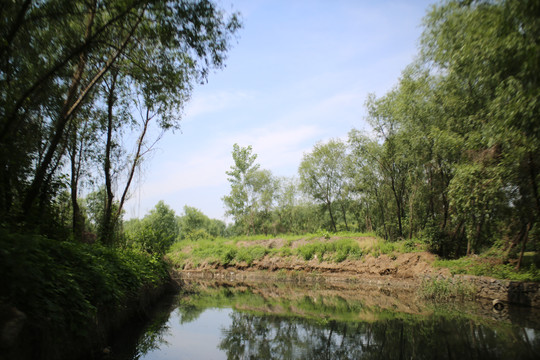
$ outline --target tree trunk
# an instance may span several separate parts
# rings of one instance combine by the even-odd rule
[[[529,222],[527,226],[526,231],[523,237],[522,246],[516,267],[516,270],[519,270],[521,266],[524,253],[528,239],[528,235],[530,230],[532,227],[532,222]]]
[[[59,143],[64,134],[66,125],[88,95],[97,83],[112,66],[128,44],[136,29],[142,20],[145,11],[145,7],[131,30],[115,53],[92,79],[75,101],[76,91],[78,88],[86,62],[87,52],[81,54],[79,63],[76,71],[72,79],[72,83],[68,92],[68,96],[56,125],[54,134],[43,161],[38,168],[23,203],[23,213],[26,217],[31,209],[34,201],[41,189],[43,183],[44,177]]]
[[[412,239],[413,231],[413,221],[414,215],[413,217],[414,211],[414,206],[413,208],[414,203],[414,199],[416,194],[416,186],[413,186],[413,189],[409,199],[409,233],[408,240]]]
[[[24,215],[28,215],[35,199],[41,190],[44,178],[53,158],[59,143],[64,135],[65,129],[71,117],[67,115],[77,95],[82,77],[86,68],[87,60],[87,51],[82,51],[79,56],[77,67],[72,77],[70,86],[59,117],[56,122],[55,131],[50,143],[49,147],[42,162],[38,167],[33,181],[25,198],[23,204],[23,211]],[[89,10],[85,32],[85,41],[91,37],[91,30],[95,15],[95,5]]]
[[[538,217],[540,217],[540,198],[538,192],[538,187],[537,180],[538,174],[534,160],[534,157],[531,151],[528,154],[528,161],[529,173],[532,191],[535,201],[537,216]]]
[[[27,12],[31,4],[32,0],[25,0],[17,14],[15,20],[12,24],[11,28],[6,37],[4,42],[0,45],[0,57],[2,57],[6,51],[8,51],[12,44],[13,39],[14,39],[16,34],[22,25]]]
[[[70,153],[71,167],[71,193],[72,215],[72,229],[74,238],[79,241],[82,241],[82,239],[84,228],[84,223],[78,202],[78,187],[80,170],[82,158],[82,145],[79,151],[77,145],[78,141],[76,129],[73,133],[72,146]]]
[[[135,171],[140,163],[141,159],[145,152],[143,154],[142,148],[149,124],[153,116],[150,116],[150,112],[148,108],[147,109],[145,118],[143,121],[143,128],[140,136],[137,141],[137,149],[135,155],[131,164],[131,167],[128,175],[128,179],[123,191],[122,196],[119,202],[117,212],[113,218],[114,223],[119,219],[125,202],[127,198],[128,193]]]
[[[383,225],[385,236],[385,240],[389,239],[388,238],[388,233],[386,224],[385,220],[385,216],[384,207],[382,203],[382,201],[379,197],[378,192],[376,187],[375,186],[374,190],[376,198],[380,208]]]
[[[113,241],[113,230],[114,224],[112,220],[112,214],[114,195],[112,189],[111,160],[112,136],[114,115],[113,113],[115,102],[115,90],[117,78],[117,71],[112,71],[110,88],[108,89],[107,106],[107,134],[105,150],[104,169],[106,195],[104,213],[101,229],[100,239],[103,244],[111,245]]]
[[[327,206],[331,220],[332,225],[335,233],[336,231],[337,233],[337,229],[334,218],[331,205],[332,205],[330,201],[327,201]]]
[[[343,214],[346,230],[347,231],[349,231],[349,229],[347,221],[346,213],[345,208],[343,204],[343,202],[341,202],[341,209]]]
[[[402,215],[401,202],[398,196],[395,186],[395,182],[394,177],[391,177],[391,186],[392,190],[396,203],[397,208],[398,224],[398,234],[401,238],[403,233],[402,228]]]
[[[135,2],[95,31],[88,37],[86,37],[83,43],[76,47],[45,72],[26,89],[18,99],[12,109],[11,108],[5,117],[6,121],[0,133],[0,143],[3,143],[6,138],[12,133],[14,127],[17,123],[17,114],[27,100],[34,92],[38,91],[45,82],[56,74],[77,56],[82,56],[82,54],[86,54],[89,48],[96,39],[100,35],[116,23],[123,20],[137,4],[137,2]],[[138,26],[137,22],[133,29]],[[143,8],[143,14],[144,12],[146,8]]]

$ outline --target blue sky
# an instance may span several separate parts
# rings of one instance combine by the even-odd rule
[[[352,127],[369,131],[364,104],[369,92],[381,96],[396,84],[403,69],[412,62],[417,52],[422,20],[432,1],[294,0],[235,0],[220,2],[222,8],[241,12],[243,25],[237,41],[229,53],[225,68],[210,74],[207,84],[196,86],[181,123],[182,131],[165,134],[143,166],[131,191],[132,197],[126,204],[126,218],[142,217],[162,199],[180,215],[185,204],[196,207],[210,217],[225,220],[225,211],[221,198],[229,192],[226,172],[232,164],[231,154],[234,142],[244,147],[251,145],[260,165],[277,176],[295,176],[304,152],[310,151],[317,142],[335,138],[345,138]]]

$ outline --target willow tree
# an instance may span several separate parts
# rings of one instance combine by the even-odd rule
[[[0,51],[0,162],[0,210],[2,215],[18,214],[16,221],[27,221],[42,211],[41,204],[49,204],[55,193],[52,185],[62,180],[63,161],[68,148],[73,159],[77,159],[74,146],[68,147],[68,139],[73,139],[72,134],[83,129],[98,129],[97,125],[85,127],[85,122],[104,122],[103,118],[82,116],[81,109],[88,105],[99,107],[107,103],[105,133],[100,137],[112,148],[114,135],[129,123],[121,120],[120,113],[130,113],[135,105],[122,97],[132,98],[133,93],[117,91],[123,87],[136,93],[140,107],[162,129],[177,128],[182,107],[189,98],[194,83],[205,81],[210,69],[222,67],[233,36],[240,26],[236,15],[226,16],[212,1],[202,0],[166,2],[154,0],[100,1],[96,0],[78,1],[48,0],[39,2],[27,1],[8,2],[2,12]],[[102,158],[105,177],[110,179],[113,167],[111,153],[106,151]],[[135,153],[129,163],[137,165],[140,161],[140,154]],[[119,201],[127,195],[125,189]],[[139,142],[144,147],[144,136]],[[108,199],[113,191],[108,189]]]
[[[450,1],[434,7],[425,20],[426,29],[422,38],[422,58],[426,65],[443,75],[440,87],[453,97],[442,101],[442,105],[457,115],[453,117],[454,127],[462,127],[461,134],[464,141],[462,162],[458,166],[459,177],[454,177],[451,186],[456,219],[465,218],[469,221],[466,232],[473,246],[482,244],[483,235],[501,233],[508,237],[510,247],[521,242],[521,254],[530,236],[537,237],[540,215],[539,179],[540,135],[538,120],[540,105],[538,101],[540,72],[540,20],[538,16],[540,5],[537,1],[525,0],[521,1],[470,1],[466,2]],[[471,177],[477,179],[472,184]],[[457,97],[459,101],[450,102]]]
[[[333,208],[334,203],[341,198],[345,187],[346,147],[344,143],[339,140],[332,140],[327,143],[320,143],[316,144],[312,152],[304,154],[303,158],[299,167],[300,185],[301,189],[307,194],[311,196],[314,200],[323,204],[329,213],[332,229],[337,232],[336,217]]]

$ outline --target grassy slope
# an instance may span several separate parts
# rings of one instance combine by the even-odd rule
[[[331,235],[324,233],[295,236],[286,235],[275,238],[264,236],[207,239],[194,241],[187,240],[179,241],[172,246],[167,255],[168,260],[178,269],[184,269],[188,264],[191,269],[205,263],[215,266],[233,266],[237,264],[245,264],[250,265],[256,260],[260,260],[266,256],[292,258],[302,261],[314,259],[339,263],[345,260],[359,260],[368,255],[376,257],[384,253],[391,257],[397,254],[418,251],[426,251],[427,246],[419,241],[407,240],[396,242],[387,242],[371,233],[340,233]],[[504,279],[527,281],[540,281],[540,272],[529,260],[521,271],[515,271],[512,265],[500,263],[500,254],[492,251],[483,256],[471,257],[454,260],[437,260],[434,265],[449,268],[452,273],[480,275]]]
[[[11,349],[18,358],[34,358],[32,351],[39,351],[40,359],[59,358],[75,354],[85,347],[89,349],[100,342],[104,336],[103,332],[116,322],[119,316],[132,308],[143,307],[145,302],[168,278],[167,265],[161,260],[144,254],[131,251],[120,251],[100,246],[57,241],[38,236],[11,234],[0,229],[0,274],[2,274],[2,286],[0,290],[0,325],[15,308],[26,315],[24,329]]]

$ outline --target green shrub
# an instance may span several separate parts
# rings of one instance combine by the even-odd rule
[[[394,243],[390,242],[380,242],[378,246],[379,250],[381,254],[389,254],[393,253],[396,249]]]
[[[262,259],[269,251],[268,249],[261,246],[252,246],[246,247],[239,248],[237,253],[236,260],[240,262],[246,262],[250,266],[253,262],[253,261]]]
[[[415,241],[411,239],[412,240],[406,240],[403,244],[402,248],[404,253],[408,252],[412,252],[416,250],[416,246]]]
[[[33,345],[37,348],[44,346],[51,348],[50,344],[73,343],[74,339],[86,339],[98,319],[105,314],[114,314],[125,307],[128,302],[138,300],[144,291],[162,284],[168,277],[167,266],[162,260],[149,254],[132,250],[120,250],[104,247],[98,244],[91,245],[57,241],[40,236],[9,233],[0,229],[0,272],[2,276],[2,288],[0,294],[0,303],[15,307],[27,315],[31,333],[42,334]]]
[[[293,253],[291,248],[289,247],[284,247],[280,249],[278,253],[282,256],[291,256]]]
[[[350,257],[350,258],[359,259],[362,255],[362,250],[354,240],[348,239],[340,239],[330,242],[317,242],[303,245],[297,249],[297,254],[307,261],[312,260],[316,254],[319,260],[320,261],[325,260],[325,256],[328,254],[334,262],[341,262]]]
[[[232,262],[235,257],[236,257],[237,253],[236,249],[235,249],[231,247],[226,247],[222,252],[219,258],[222,265],[226,266]]]
[[[520,270],[516,270],[514,265],[510,264],[495,264],[491,261],[482,257],[465,257],[455,260],[439,260],[434,263],[435,266],[440,267],[445,267],[449,268],[452,274],[466,274],[480,276],[487,276],[501,279],[505,279],[517,281],[540,281],[540,271],[534,263]]]
[[[210,239],[208,240],[213,240],[215,237],[209,234],[206,230],[202,229],[195,229],[187,234],[185,237],[186,240],[191,241],[196,241]]]

